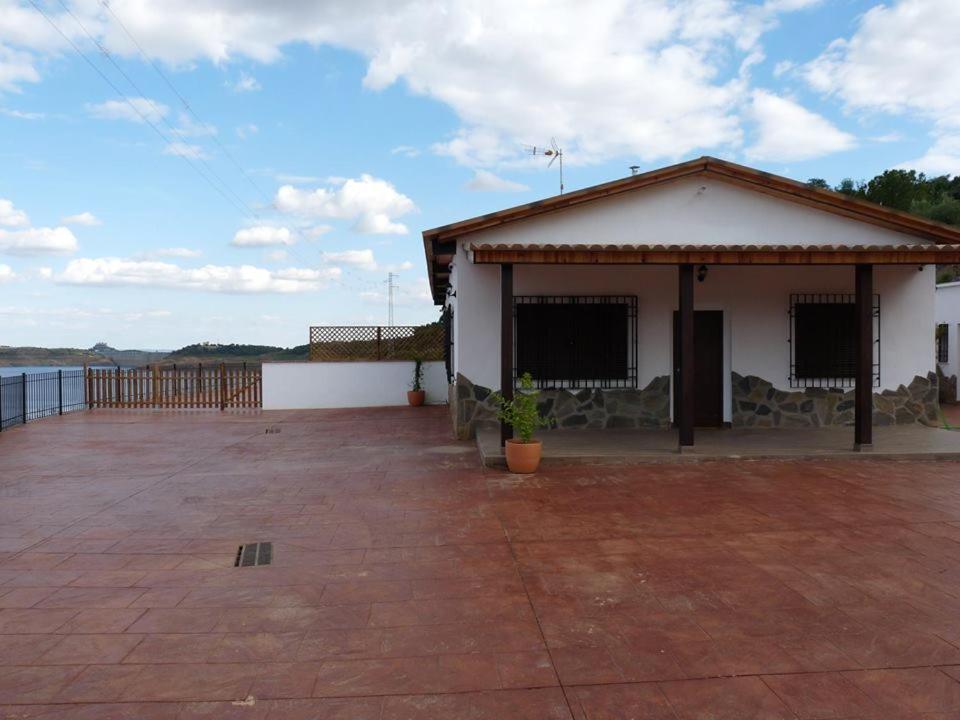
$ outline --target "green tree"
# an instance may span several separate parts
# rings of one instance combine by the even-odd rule
[[[849,196],[863,197],[864,193],[864,183],[861,181],[857,182],[850,178],[845,178],[835,187],[835,191]]]
[[[875,177],[866,184],[865,197],[872,202],[891,208],[905,211],[909,211],[914,201],[918,196],[920,187],[926,182],[925,176],[912,170],[908,171],[896,169],[887,171]]]

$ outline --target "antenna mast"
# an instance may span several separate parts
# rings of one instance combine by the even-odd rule
[[[399,277],[395,272],[389,272],[386,282],[388,289],[388,327],[394,327],[394,292],[399,288],[395,280]]]
[[[542,156],[550,158],[547,166],[548,170],[557,160],[558,162],[560,187],[560,194],[562,195],[564,191],[563,170],[563,151],[558,145],[555,138],[551,138],[550,148],[531,146],[526,146],[526,151],[535,156]]]

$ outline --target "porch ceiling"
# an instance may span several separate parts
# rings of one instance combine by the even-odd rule
[[[846,265],[864,263],[884,265],[960,264],[960,245],[909,244],[894,246],[868,245],[851,246],[741,245],[586,245],[472,243],[468,246],[473,262],[479,264],[665,264],[687,263],[717,265]]]

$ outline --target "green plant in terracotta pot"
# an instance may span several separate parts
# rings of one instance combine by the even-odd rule
[[[409,405],[417,407],[423,405],[425,401],[425,392],[422,387],[423,379],[423,361],[419,358],[414,358],[414,366],[413,379],[411,383],[411,389],[407,393],[407,397]]]
[[[508,469],[515,473],[531,473],[536,471],[542,457],[542,441],[533,439],[534,432],[538,429],[551,426],[550,420],[541,415],[538,408],[539,391],[535,389],[532,377],[528,371],[521,376],[519,388],[512,400],[506,401],[500,393],[494,393],[491,398],[498,407],[498,418],[513,428],[514,438],[506,440],[505,452]]]

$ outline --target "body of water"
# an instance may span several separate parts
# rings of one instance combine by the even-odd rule
[[[83,370],[82,366],[0,366],[0,377],[18,376],[24,373],[28,374],[56,372],[61,369],[63,372]],[[93,368],[99,368],[101,367],[111,369],[116,366],[89,366]]]

